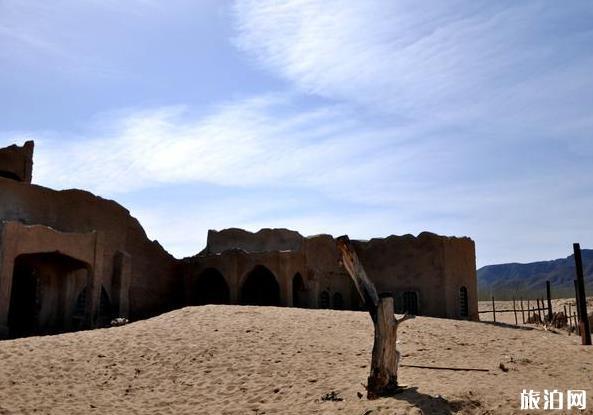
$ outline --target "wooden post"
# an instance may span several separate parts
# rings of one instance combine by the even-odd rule
[[[546,281],[546,294],[547,298],[548,318],[548,322],[551,322],[553,318],[552,304],[551,301],[551,285],[550,281]]]
[[[341,263],[352,278],[356,287],[368,310],[374,324],[374,341],[372,353],[371,369],[367,386],[367,399],[376,399],[382,396],[389,396],[398,391],[397,374],[400,356],[396,349],[397,335],[398,326],[404,321],[415,317],[407,315],[400,319],[396,319],[394,315],[393,297],[387,293],[383,293],[379,296],[374,285],[367,276],[365,271],[348,237],[343,235],[336,240]]]
[[[568,321],[568,317],[566,305],[563,305],[564,316],[565,316],[567,320],[567,324],[570,328],[570,325]]]
[[[494,296],[492,296],[492,306],[493,318],[493,322],[496,323],[496,318],[495,303]]]
[[[580,317],[579,326],[581,334],[582,345],[592,345],[591,333],[587,311],[587,301],[585,291],[583,269],[580,246],[577,242],[573,244],[577,278],[578,295],[577,302],[577,308],[579,311]]]
[[[522,323],[524,326],[525,322],[525,316],[523,303],[523,299],[521,297],[520,301],[521,307],[522,319]]]
[[[575,278],[575,280],[573,280],[575,289],[575,306],[578,320],[580,321],[580,317],[579,300],[579,289],[578,282]]]
[[[513,296],[513,309],[515,320],[515,325],[518,325],[517,314],[515,299]]]
[[[575,330],[578,336],[579,335],[580,337],[580,326],[579,328],[578,321],[579,321],[576,313],[573,313],[573,317]]]
[[[541,312],[540,300],[538,297],[537,302],[537,308],[539,320],[540,324],[541,323],[543,322]],[[542,303],[543,305],[543,300]]]

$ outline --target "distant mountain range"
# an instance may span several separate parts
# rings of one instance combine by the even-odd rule
[[[524,298],[545,297],[545,281],[551,281],[552,298],[574,297],[574,281],[576,277],[574,254],[566,258],[522,264],[513,263],[485,266],[477,270],[479,299],[489,299],[493,294],[496,299],[502,300],[522,297]],[[593,249],[581,249],[586,287],[585,291],[588,296],[593,296]]]

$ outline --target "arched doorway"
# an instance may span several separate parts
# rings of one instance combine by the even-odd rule
[[[460,301],[460,316],[464,318],[468,317],[469,315],[468,299],[468,295],[467,288],[463,285],[460,289],[459,299]]]
[[[303,278],[299,272],[293,278],[292,285],[293,307],[307,307],[308,303],[307,298],[307,293]]]
[[[71,325],[68,318],[70,307],[74,302],[75,288],[86,282],[89,266],[85,263],[68,256],[58,253],[23,254],[17,257],[14,264],[13,279],[8,319],[9,333],[10,337],[20,337],[32,335],[54,333],[70,329]]]
[[[199,275],[195,284],[193,292],[192,305],[221,304],[230,304],[230,290],[223,275],[217,270],[213,268],[208,268]]]
[[[402,296],[403,302],[403,312],[409,314],[414,315],[418,315],[419,310],[418,309],[418,297],[416,292],[412,291],[405,291]]]
[[[248,274],[243,283],[241,289],[241,305],[280,306],[280,289],[274,274],[264,266],[258,265]]]

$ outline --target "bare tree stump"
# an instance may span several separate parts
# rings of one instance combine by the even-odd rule
[[[397,329],[400,323],[414,316],[405,315],[399,320],[395,318],[392,294],[384,293],[379,297],[373,283],[368,278],[347,236],[337,238],[337,245],[342,264],[350,275],[369,312],[374,325],[374,343],[372,353],[371,369],[367,387],[367,399],[376,399],[380,397],[393,395],[398,389],[397,375],[400,356],[396,349],[397,335]]]

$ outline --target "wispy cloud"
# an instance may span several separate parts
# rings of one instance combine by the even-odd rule
[[[269,0],[237,0],[233,13],[237,22],[236,44],[259,64],[273,73],[292,82],[302,91],[362,105],[371,109],[424,120],[455,121],[494,119],[522,114],[533,117],[548,115],[543,102],[562,101],[575,116],[584,114],[576,107],[590,100],[583,96],[574,104],[567,98],[574,97],[574,86],[592,88],[593,80],[582,73],[593,69],[593,53],[590,47],[593,37],[593,28],[585,21],[593,16],[591,2],[577,1],[568,6],[539,1],[519,2],[484,2],[460,1],[443,3],[436,1],[419,3],[411,1],[386,2],[377,0],[358,2],[299,0],[280,2]]]

